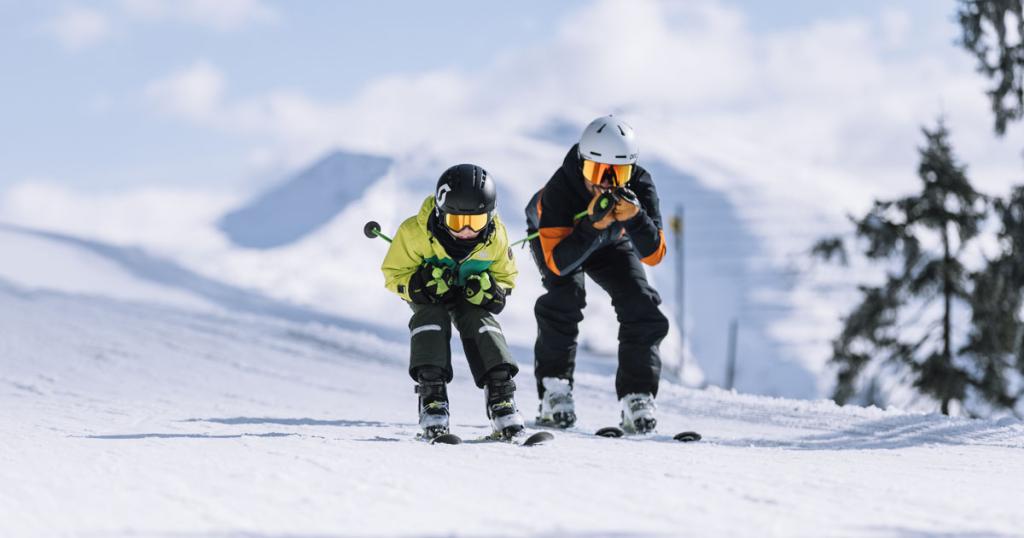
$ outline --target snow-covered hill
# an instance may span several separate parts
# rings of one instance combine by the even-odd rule
[[[587,433],[616,420],[611,360],[588,353],[580,358],[578,431],[559,433],[555,443],[530,449],[499,444],[430,446],[415,441],[414,396],[405,369],[407,349],[404,334],[283,302],[194,273],[157,256],[65,236],[5,228],[0,238],[10,254],[28,248],[45,256],[51,271],[7,270],[0,277],[0,512],[0,535],[248,535],[415,536],[466,535],[625,536],[629,535],[772,536],[1018,535],[1024,523],[1017,498],[1024,473],[1024,425],[1016,421],[971,420],[744,395],[664,383],[659,399],[660,431],[700,430],[706,440],[684,446],[661,435],[649,440],[606,440]],[[457,355],[452,397],[455,431],[470,439],[486,432],[481,393],[471,383],[462,357]],[[518,402],[527,413],[536,406],[528,360],[520,347],[516,352],[525,367]],[[87,269],[92,282],[68,283]]]
[[[326,156],[291,178],[262,195],[244,207],[238,208],[225,215],[218,226],[237,246],[264,249],[283,246],[298,240],[327,223],[351,203],[359,200],[367,188],[385,174],[391,163],[389,159],[367,155],[351,154],[339,151]]]

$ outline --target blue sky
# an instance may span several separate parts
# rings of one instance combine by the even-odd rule
[[[82,2],[81,6],[110,16],[108,35],[74,50],[64,46],[44,27],[75,4],[0,2],[0,19],[7,31],[0,32],[0,58],[6,80],[0,92],[4,118],[0,131],[6,155],[0,168],[0,184],[33,177],[97,184],[121,184],[138,181],[187,181],[186,174],[204,182],[232,176],[239,168],[230,161],[238,158],[245,144],[238,139],[154,118],[139,101],[140,90],[153,80],[202,58],[218,63],[230,78],[231,91],[243,94],[279,87],[294,87],[313,97],[346,98],[370,80],[387,74],[438,69],[475,70],[504,48],[528,43],[551,31],[562,13],[581,2],[500,4],[483,10],[476,1],[451,2],[440,11],[430,2],[323,2],[289,10],[285,3],[267,4],[276,11],[273,20],[248,23],[224,31],[191,21],[134,19],[124,15],[116,2]]]
[[[258,137],[236,129],[191,123],[158,111],[146,97],[146,89],[159,80],[204,61],[216,67],[224,78],[226,98],[239,98],[274,91],[294,91],[313,101],[344,103],[374,81],[386,77],[435,72],[452,72],[470,76],[487,70],[500,57],[550,42],[561,29],[572,26],[594,3],[579,0],[488,3],[466,1],[324,2],[293,3],[251,0],[212,1],[115,0],[92,2],[23,2],[0,0],[0,61],[3,82],[0,86],[0,188],[18,182],[41,179],[87,188],[114,188],[150,184],[217,185],[244,182],[259,171],[259,165],[248,164]],[[885,13],[898,9],[909,24],[909,40],[892,54],[914,54],[919,48],[944,49],[941,56],[963,56],[950,43],[953,2],[923,0],[842,2],[726,0],[721,4],[741,10],[751,35],[795,31],[824,21],[885,18]],[[602,30],[617,39],[630,40],[631,24],[627,15],[619,27]],[[229,8],[209,9],[216,3]]]

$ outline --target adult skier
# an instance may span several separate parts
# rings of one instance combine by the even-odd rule
[[[659,347],[668,330],[668,320],[659,310],[660,296],[647,280],[643,264],[654,266],[664,258],[666,247],[656,189],[649,173],[637,164],[638,148],[633,128],[614,116],[604,116],[591,122],[542,190],[536,193],[526,209],[529,233],[540,232],[531,242],[531,251],[540,270],[545,293],[536,300],[535,309],[538,331],[535,347],[535,373],[540,401],[538,423],[567,429],[577,421],[572,394],[578,327],[585,304],[584,275],[588,276],[610,295],[619,323],[618,365],[615,386],[621,405],[621,426],[628,433],[648,433],[656,429],[655,404],[661,370]],[[585,210],[586,216],[576,219]]]
[[[484,389],[487,415],[496,434],[509,439],[524,429],[524,421],[515,404],[513,378],[519,370],[510,353],[501,328],[494,316],[502,311],[517,274],[505,227],[496,213],[496,192],[494,180],[482,167],[461,163],[446,170],[438,180],[434,193],[425,199],[418,214],[405,220],[398,229],[382,265],[387,288],[409,303],[413,313],[408,325],[411,332],[409,373],[417,384],[419,420],[425,438],[432,439],[449,432],[449,403],[445,386],[453,379],[450,342],[452,323],[457,327],[476,385]]]

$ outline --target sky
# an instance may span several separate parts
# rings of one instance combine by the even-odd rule
[[[486,131],[488,115],[522,117],[521,124],[558,114],[577,122],[606,111],[663,110],[675,117],[693,116],[692,124],[744,137],[755,145],[780,122],[807,122],[802,131],[779,136],[813,161],[871,175],[882,165],[907,167],[920,124],[947,113],[966,141],[965,154],[979,160],[1019,165],[1013,140],[994,140],[980,95],[960,112],[959,101],[985,89],[966,54],[955,47],[954,1],[919,0],[842,2],[729,0],[688,2],[538,1],[481,5],[477,2],[324,2],[299,4],[266,0],[129,0],[38,2],[0,1],[0,189],[25,182],[50,182],[84,190],[122,189],[150,185],[237,188],[270,180],[333,147],[349,145],[377,151],[406,150],[448,128],[449,117],[458,129]],[[856,125],[855,114],[892,115],[878,125]],[[854,96],[862,109],[843,116],[831,109]],[[835,149],[853,139],[864,144],[837,157]],[[394,133],[412,131],[407,141]]]
[[[245,95],[289,88],[315,99],[346,99],[377,78],[395,74],[442,70],[474,71],[504,49],[528,45],[551,33],[564,13],[582,2],[495,4],[484,9],[472,1],[449,2],[439,11],[432,2],[309,2],[297,10],[282,2],[236,1],[19,2],[0,0],[0,64],[4,65],[0,102],[3,119],[0,132],[5,154],[0,167],[0,184],[34,178],[100,186],[122,186],[140,182],[211,182],[236,180],[253,170],[245,165],[250,142],[243,136],[184,125],[154,112],[145,99],[146,87],[158,78],[203,63],[221,68],[232,95]]]

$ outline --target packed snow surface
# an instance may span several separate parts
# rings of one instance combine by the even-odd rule
[[[406,370],[407,342],[402,334],[280,303],[244,290],[175,272],[140,254],[98,258],[96,244],[8,231],[3,244],[49,250],[52,272],[9,269],[0,280],[0,535],[183,536],[483,536],[506,535],[579,536],[922,536],[929,535],[1016,536],[1024,526],[1019,497],[1024,476],[1024,425],[1014,420],[975,420],[746,395],[663,383],[658,399],[659,434],[646,439],[602,439],[589,434],[617,420],[612,361],[582,354],[576,392],[580,426],[545,446],[526,448],[497,443],[434,447],[416,440],[415,396]],[[451,388],[454,432],[469,440],[487,434],[481,391],[473,385],[461,354],[455,353],[456,379]],[[522,365],[518,402],[529,418],[537,407],[528,348],[513,350]],[[75,274],[85,263],[93,281],[58,287],[57,267]],[[687,445],[671,441],[672,432],[697,429],[705,440]],[[395,299],[394,316],[405,316],[404,307]]]

